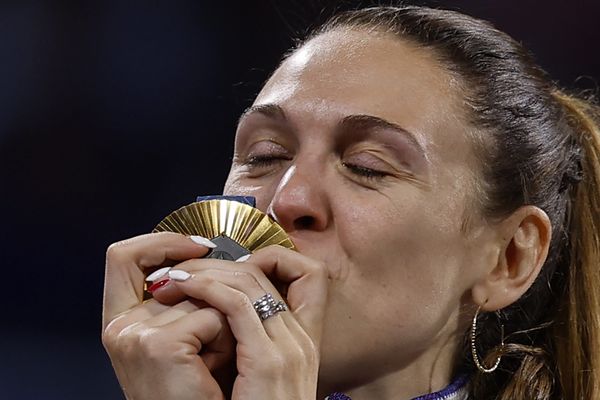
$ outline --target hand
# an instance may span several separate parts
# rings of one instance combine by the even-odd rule
[[[143,270],[204,256],[209,249],[194,242],[185,236],[173,233],[160,233],[141,236],[110,246],[107,252],[103,318],[103,342],[127,399],[132,400],[173,399],[222,400],[224,396],[214,373],[233,357],[235,343],[222,313],[204,303],[191,299],[179,302],[174,306],[162,304],[153,299],[142,303]],[[166,297],[172,304],[183,297],[175,294]]]
[[[319,364],[319,350],[324,312],[327,296],[327,274],[325,266],[294,251],[277,246],[271,246],[252,255],[249,261],[241,263],[210,259],[190,260],[177,265],[169,274],[177,288],[191,298],[205,301],[225,315],[237,342],[236,359],[238,374],[233,385],[232,400],[278,399],[315,399]],[[289,311],[280,312],[262,322],[253,307],[253,302],[266,293],[272,293],[276,300],[282,300],[272,282],[276,280],[288,285],[287,300]]]

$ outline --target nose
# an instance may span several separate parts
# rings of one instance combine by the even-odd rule
[[[323,189],[322,182],[316,174],[300,169],[297,165],[293,165],[286,172],[280,181],[267,210],[270,215],[283,227],[286,232],[291,232],[305,230],[321,231],[326,229],[329,223],[330,215],[327,205],[326,195]]]

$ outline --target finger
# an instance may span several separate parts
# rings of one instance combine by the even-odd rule
[[[198,310],[210,307],[206,302],[188,298],[188,299],[170,307],[164,306],[165,310],[145,320],[144,324],[149,327],[159,327],[170,323]]]
[[[176,285],[172,285],[170,279],[166,278],[166,283],[161,286],[157,289],[151,292],[153,298],[163,304],[174,305],[182,301],[186,298],[186,295],[181,292]]]
[[[191,275],[185,271],[179,270],[182,274],[177,277],[170,273],[172,279],[179,279],[174,282],[186,295],[194,298],[204,300],[226,316],[232,332],[239,345],[245,346],[250,349],[264,349],[270,346],[271,342],[249,298],[246,294],[202,273]]]
[[[186,272],[193,274],[201,280],[212,280],[220,282],[246,295],[254,308],[254,303],[268,293],[271,294],[276,302],[283,301],[272,284],[261,271],[255,272],[247,270],[239,271],[240,265],[226,261],[224,265],[217,265],[213,268],[201,269],[194,268],[194,264],[187,263]],[[289,330],[286,325],[282,320],[280,313],[278,313],[262,321],[264,328],[270,338],[274,340],[278,338],[289,336]]]
[[[195,275],[201,271],[222,270],[221,281],[236,289],[246,293],[252,302],[267,292],[277,297],[278,292],[271,280],[266,277],[264,270],[272,276],[277,273],[277,264],[273,263],[270,268],[268,262],[275,257],[268,258],[263,256],[267,261],[259,267],[253,261],[255,256],[253,255],[249,262],[237,263],[221,260],[189,260],[178,264],[175,270],[184,270]],[[265,329],[271,339],[288,338],[291,332],[299,341],[301,337],[308,335],[315,344],[319,344],[322,327],[323,309],[326,302],[326,293],[322,301],[312,301],[290,303],[289,307],[293,314],[287,313],[279,313],[264,322]],[[320,264],[316,261],[278,246],[273,246],[275,251],[280,249],[291,254],[292,260],[285,260],[286,269],[292,273],[287,276],[279,275],[279,277],[287,280],[297,278],[295,284],[302,288],[302,281],[298,282],[302,278],[302,271],[310,270],[312,264],[317,272],[324,271],[318,269]],[[327,287],[326,276],[323,272],[322,281],[326,292]],[[224,281],[226,270],[230,275],[229,279]],[[307,268],[295,268],[303,264],[308,264]],[[306,285],[310,288],[311,282],[306,278]],[[296,290],[296,297],[302,298],[302,294],[298,295]],[[299,315],[302,321],[295,320]],[[249,291],[253,287],[259,290]],[[257,282],[251,282],[252,277]],[[292,300],[294,295],[292,290]],[[285,323],[281,323],[280,319]]]
[[[267,275],[273,276],[277,279],[289,284],[287,295],[287,303],[290,309],[304,329],[313,338],[319,340],[327,301],[328,277],[327,269],[321,262],[314,260],[294,251],[278,246],[270,246],[256,252],[244,263],[253,264]]]
[[[161,334],[165,335],[165,339],[170,342],[177,340],[190,345],[190,353],[187,355],[197,355],[200,351],[200,356],[209,370],[213,370],[222,366],[233,357],[235,349],[233,336],[225,317],[222,313],[211,307],[205,307],[189,313],[170,322],[164,325],[160,328]]]
[[[113,334],[117,335],[128,326],[134,323],[147,320],[169,309],[170,307],[162,304],[152,299],[151,299],[115,317],[108,323],[104,329],[104,334]]]
[[[123,312],[132,308],[141,303],[142,297],[144,275],[142,271],[148,268],[159,266],[169,262],[186,260],[192,258],[202,257],[208,252],[208,248],[193,241],[187,237],[176,233],[164,232],[139,236],[128,240],[111,245],[107,250],[104,295],[103,322],[104,328],[116,316]]]

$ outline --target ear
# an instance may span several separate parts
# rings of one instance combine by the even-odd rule
[[[473,301],[482,307],[483,311],[494,311],[505,307],[515,302],[526,292],[536,279],[547,257],[552,231],[550,220],[544,211],[534,206],[523,206],[496,225],[497,234],[496,239],[498,254],[496,265],[475,284],[472,289]]]

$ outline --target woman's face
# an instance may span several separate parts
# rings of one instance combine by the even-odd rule
[[[430,377],[434,365],[449,374],[454,352],[465,326],[459,315],[460,306],[469,302],[469,289],[480,277],[481,264],[487,256],[485,243],[488,230],[474,218],[467,233],[463,228],[466,214],[477,214],[468,206],[478,166],[466,132],[458,84],[428,53],[392,36],[338,30],[316,37],[288,58],[268,81],[250,109],[241,117],[236,136],[235,155],[224,193],[256,196],[258,208],[268,212],[285,228],[301,253],[324,262],[330,271],[330,294],[322,346],[321,384],[343,387],[344,382],[373,381],[393,371],[414,367]]]

